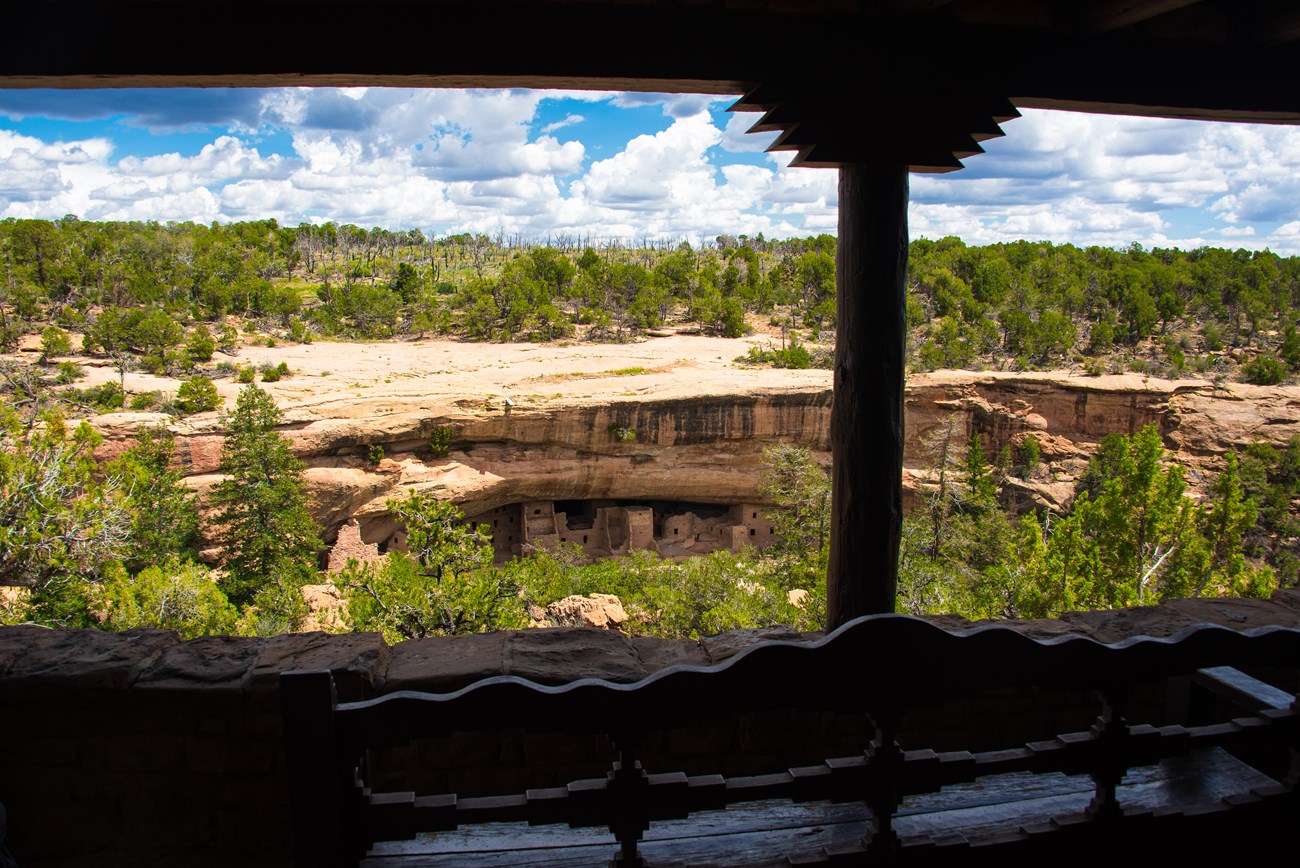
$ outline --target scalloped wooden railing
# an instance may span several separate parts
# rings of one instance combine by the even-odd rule
[[[1079,635],[1037,640],[996,624],[954,633],[904,615],[860,617],[814,643],[764,642],[715,667],[676,666],[629,685],[588,678],[561,686],[545,686],[512,676],[491,677],[449,695],[402,691],[365,702],[337,704],[329,671],[289,672],[282,676],[287,757],[300,865],[355,864],[372,843],[495,820],[610,827],[619,847],[619,864],[641,864],[636,843],[651,823],[758,799],[861,801],[869,810],[872,825],[860,851],[897,858],[904,851],[892,823],[900,798],[995,774],[1013,772],[1089,774],[1096,788],[1083,822],[1096,825],[1125,819],[1115,788],[1128,770],[1209,746],[1279,744],[1292,752],[1291,774],[1276,786],[1238,801],[1295,798],[1298,706],[1265,708],[1249,716],[1207,726],[1130,726],[1122,716],[1133,687],[1218,666],[1278,665],[1300,669],[1300,630],[1272,626],[1241,632],[1205,624],[1166,638],[1139,637],[1108,645]],[[489,797],[370,792],[364,775],[367,750],[450,733],[500,728],[501,720],[526,721],[528,730],[608,734],[619,757],[607,777],[556,788]],[[738,713],[776,709],[868,713],[876,735],[859,755],[747,778],[644,772],[636,758],[647,732]],[[983,690],[1044,687],[1092,689],[1100,696],[1100,714],[1092,729],[992,752],[902,750],[893,738],[901,718],[912,709],[946,704]],[[1046,830],[1016,830],[1011,839],[1070,826],[1059,823]]]

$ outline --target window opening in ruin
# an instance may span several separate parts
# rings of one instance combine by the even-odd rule
[[[596,506],[595,502],[590,500],[561,500],[554,503],[554,511],[558,513],[564,513],[570,530],[589,529],[593,527],[595,522]]]

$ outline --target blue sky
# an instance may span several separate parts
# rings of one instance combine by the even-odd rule
[[[731,99],[695,95],[363,89],[0,91],[0,217],[22,217],[223,221],[273,217],[286,224],[330,220],[434,232],[483,231],[543,239],[560,234],[626,242],[665,237],[697,240],[723,234],[805,235],[836,230],[836,172],[784,167],[788,156],[762,153],[772,136],[742,134],[756,117],[725,113]],[[960,236],[971,244],[1025,238],[1104,245],[1268,247],[1281,253],[1300,254],[1300,129],[1028,111],[959,173],[912,177],[911,229],[914,237]]]

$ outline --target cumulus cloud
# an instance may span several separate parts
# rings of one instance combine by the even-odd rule
[[[735,98],[700,94],[669,94],[626,92],[612,95],[612,104],[621,108],[629,108],[647,106],[660,106],[666,116],[676,119],[688,118],[706,112],[714,104],[721,101],[732,102]]]
[[[484,90],[416,90],[350,88],[205,91],[0,92],[0,116],[106,120],[90,134],[57,140],[0,128],[0,216],[58,216],[72,212],[88,219],[228,220],[273,217],[287,224],[325,220],[435,231],[498,231],[540,238],[558,232],[625,240],[661,237],[707,239],[719,234],[784,236],[836,231],[837,172],[788,168],[789,152],[754,160],[773,136],[743,134],[758,116],[737,114],[713,120],[721,99],[715,96]],[[911,231],[914,237],[958,235],[973,244],[1028,238],[1114,246],[1232,244],[1300,253],[1300,131],[1290,128],[1031,112],[1013,123],[960,173],[912,177]],[[539,128],[539,109],[545,100],[570,100],[564,109],[602,101],[616,107],[659,106],[663,123],[613,149],[601,139],[596,160],[585,145],[609,113],[573,111]],[[112,126],[122,123],[159,129],[213,127],[210,140],[196,151],[141,155],[116,153]],[[566,127],[579,133],[563,143],[554,134]]]
[[[561,120],[553,122],[542,127],[541,132],[545,134],[551,134],[561,129],[578,124],[582,123],[586,120],[582,115],[571,113]]]
[[[720,144],[723,150],[733,153],[754,152],[763,152],[775,139],[778,133],[747,133],[748,129],[755,124],[762,115],[762,113],[736,112],[729,114]]]
[[[259,123],[261,111],[261,95],[257,90],[221,88],[177,88],[162,91],[147,89],[61,90],[34,89],[28,90],[0,90],[0,115],[17,120],[29,117],[42,117],[65,120],[96,120],[122,116],[131,124],[153,130],[171,130],[193,126],[253,128]]]
[[[1251,238],[1250,233],[1226,231],[1240,223],[1281,222],[1300,216],[1300,130],[1288,127],[1225,124],[1033,111],[1005,126],[1006,137],[986,144],[988,154],[968,159],[966,170],[946,176],[919,176],[913,179],[913,234],[956,234],[978,244],[1024,237],[1119,247],[1133,241],[1151,245],[1191,246]],[[1251,246],[1273,245],[1280,252],[1300,252],[1288,236],[1253,237]],[[1179,225],[1193,217],[1197,225]]]

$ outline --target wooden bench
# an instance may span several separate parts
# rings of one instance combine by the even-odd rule
[[[370,701],[339,704],[328,670],[282,674],[286,753],[298,865],[515,865],[680,864],[944,863],[980,852],[1089,855],[1236,852],[1273,837],[1286,841],[1299,817],[1300,715],[1295,696],[1243,674],[1254,666],[1300,670],[1300,630],[1272,627],[1240,632],[1213,626],[1195,627],[1167,639],[1137,638],[1109,646],[1079,636],[1038,641],[999,625],[953,633],[909,617],[885,615],[857,619],[814,643],[765,642],[715,667],[673,666],[632,685],[587,679],[555,688],[507,676],[488,678],[452,694],[394,693]],[[370,751],[419,739],[522,726],[527,730],[574,735],[604,733],[613,746],[606,776],[520,792],[467,796],[376,791],[371,785]],[[691,774],[641,766],[638,754],[650,732],[699,725],[736,715],[782,709],[867,715],[872,735],[856,754],[756,775]],[[907,743],[907,715],[962,714],[976,695],[1047,697],[1062,689],[1096,696],[1096,722],[1084,732],[1044,732],[1039,739],[992,749],[952,750]],[[1152,685],[1209,689],[1244,709],[1240,717],[1214,715],[1206,721],[1139,723],[1126,718],[1128,707],[1150,702]],[[968,726],[960,717],[950,724],[955,733]]]

